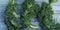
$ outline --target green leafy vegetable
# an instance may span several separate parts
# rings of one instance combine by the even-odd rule
[[[17,3],[16,5],[15,0],[10,0],[10,2],[7,6],[5,12],[5,20],[4,21],[8,28],[8,30],[20,30],[21,25],[17,19],[17,18],[21,17],[15,13],[18,11]]]
[[[57,0],[49,0],[49,3],[53,3],[58,1]]]
[[[25,1],[22,5],[22,7],[24,11],[24,12],[21,13],[21,16],[24,22],[23,25],[27,27],[27,28],[31,28],[30,27],[32,20],[30,19],[33,19],[35,15],[36,15],[40,8],[39,5],[35,4],[34,1],[35,0],[25,0]]]
[[[53,12],[51,4],[50,5],[51,1],[50,3],[43,2],[40,10],[38,14],[38,19],[40,23],[40,27],[41,26],[43,30],[60,30],[60,24],[59,23],[55,24],[53,20]],[[58,25],[58,26],[57,27],[57,25]]]
[[[51,5],[45,2],[43,2],[40,10],[38,16],[38,18],[41,24],[41,26],[43,29],[44,30],[49,30],[52,24],[54,24],[52,17],[53,14],[52,7],[50,6]]]

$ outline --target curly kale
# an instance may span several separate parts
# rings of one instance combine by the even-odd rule
[[[22,7],[24,11],[24,12],[21,13],[22,18],[24,22],[23,25],[27,27],[28,28],[32,27],[31,26],[31,24],[32,20],[39,10],[40,9],[39,5],[35,4],[34,1],[35,0],[25,0],[25,1],[22,5]]]
[[[41,24],[41,26],[43,29],[44,30],[49,30],[51,26],[53,23],[53,19],[52,18],[53,12],[51,7],[48,3],[44,2],[43,2],[40,10],[38,14],[38,18]]]
[[[54,15],[51,4],[49,3],[43,2],[40,10],[38,14],[38,19],[40,23],[40,27],[41,26],[43,30],[60,30],[60,24],[59,23],[55,24],[53,20],[53,13]],[[57,25],[58,25],[58,26],[57,27]]]
[[[18,9],[17,4],[15,4],[15,0],[10,0],[10,2],[7,6],[5,12],[5,20],[4,21],[7,26],[8,30],[20,30],[21,25],[17,19],[17,18],[21,17],[15,13],[19,10]]]

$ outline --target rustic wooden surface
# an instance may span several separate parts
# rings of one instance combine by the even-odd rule
[[[6,7],[9,2],[9,0],[0,0],[0,30],[7,30],[7,28],[5,24],[4,23],[4,11]],[[60,24],[60,0],[58,0],[58,2],[52,4],[53,9],[54,13],[53,18],[56,24],[58,21]],[[21,4],[25,1],[23,0],[16,0],[19,5],[18,6],[21,11],[22,9],[21,8]],[[44,1],[48,3],[48,0],[35,0],[35,3],[42,4],[40,3]],[[38,24],[40,23],[35,19],[34,20],[32,23],[33,25],[40,26]],[[40,28],[36,29],[29,28],[31,29],[28,30],[40,30]]]

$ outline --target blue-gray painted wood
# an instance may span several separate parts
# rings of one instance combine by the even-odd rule
[[[4,23],[4,11],[6,7],[9,2],[9,0],[0,0],[0,30],[7,30],[7,28],[5,24]],[[60,24],[60,0],[58,0],[58,2],[52,4],[53,9],[54,13],[53,18],[55,21],[55,22],[59,22]],[[16,2],[20,5],[18,5],[20,12],[22,9],[21,4],[26,0],[16,0]],[[44,1],[48,3],[48,0],[35,0],[35,4],[36,3],[40,5],[42,1],[43,2]],[[36,18],[34,19],[33,20],[32,24],[38,26],[40,25],[38,25],[39,23]],[[28,29],[30,30],[40,30],[42,28],[32,29],[34,28],[30,28]],[[25,30],[29,30],[27,29],[25,29]]]
[[[7,0],[0,0],[0,30],[7,30],[7,28],[4,22],[4,12],[5,8],[7,5],[9,1]]]

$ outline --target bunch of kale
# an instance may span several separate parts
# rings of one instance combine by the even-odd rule
[[[40,23],[41,28],[44,30],[60,30],[60,24],[59,23],[55,24],[53,20],[53,13],[52,6],[51,5],[53,1],[51,0],[49,0],[49,3],[43,2],[40,10],[38,13],[38,19]],[[57,27],[57,25],[58,25],[58,26]]]
[[[10,0],[10,2],[7,6],[5,12],[5,20],[4,21],[8,28],[8,30],[20,30],[21,25],[20,24],[18,20],[16,19],[20,17],[20,16],[15,13],[18,11],[17,3],[16,5],[15,0]]]
[[[27,26],[25,27],[29,28],[33,25],[31,25],[32,20],[38,12],[40,8],[39,5],[38,5],[34,3],[36,1],[32,0],[25,0],[25,1],[22,5],[22,7],[24,11],[24,12],[21,13],[20,16],[21,14],[21,19],[23,19],[24,23],[23,22],[23,26]]]
[[[5,12],[5,21],[4,19],[6,26],[7,24],[8,30],[22,30],[20,28],[24,26],[27,28],[36,28],[36,26],[34,26],[30,23],[32,23],[32,20],[37,14],[38,20],[40,23],[40,27],[44,30],[60,30],[60,24],[59,23],[55,24],[53,20],[53,13],[54,15],[51,4],[54,2],[56,2],[56,0],[49,0],[49,3],[43,2],[41,6],[41,8],[39,5],[35,4],[35,0],[25,0],[25,2],[23,2],[22,6],[23,10],[24,11],[20,13],[22,14],[18,15],[16,13],[18,10],[17,3],[16,5],[15,0],[10,0],[10,2],[7,6]],[[16,19],[19,18],[23,20],[23,23],[22,24],[18,23],[20,22]]]

